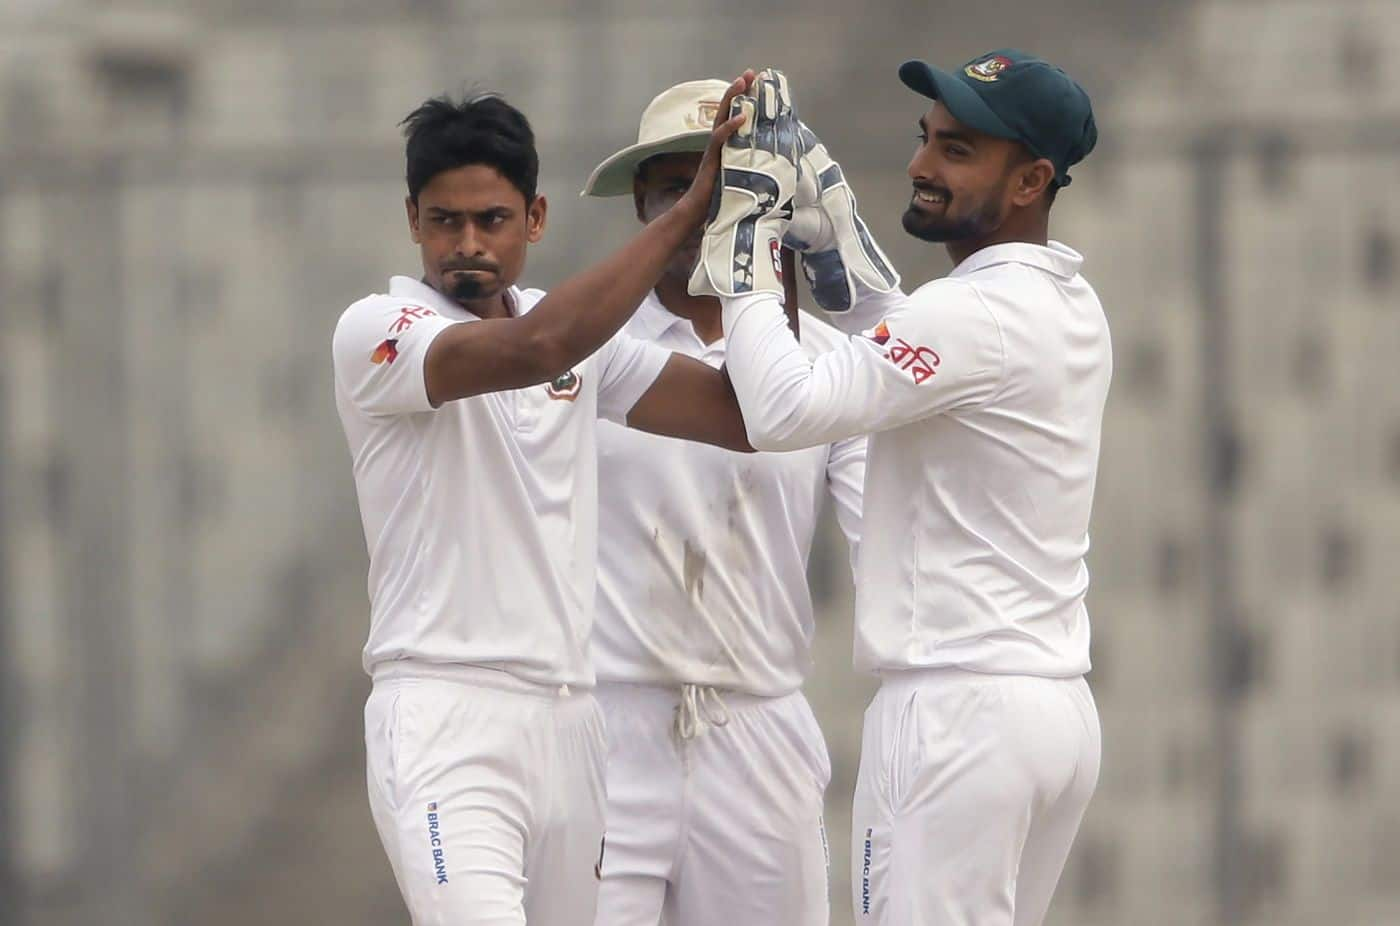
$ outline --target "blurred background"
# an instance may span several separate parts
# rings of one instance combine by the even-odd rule
[[[1400,373],[1400,4],[1392,0],[1062,0],[1057,4],[696,0],[666,7],[641,0],[497,3],[468,0],[0,0],[0,924],[389,924],[407,921],[370,821],[364,791],[359,652],[367,627],[366,558],[347,454],[332,403],[329,334],[342,308],[419,264],[404,227],[400,119],[422,99],[445,90],[500,89],[531,117],[539,137],[551,227],[531,253],[526,281],[547,287],[616,247],[636,225],[628,202],[576,199],[591,166],[634,138],[641,108],[670,83],[770,63],[788,70],[800,109],[848,169],[868,220],[912,287],[949,269],[944,255],[899,231],[920,100],[897,82],[895,65],[914,55],[951,67],[993,47],[1022,46],[1065,66],[1096,100],[1101,144],[1055,207],[1053,234],[1083,252],[1115,333],[1116,374],[1106,422],[1090,564],[1096,693],[1104,725],[1103,777],[1051,912],[1052,924],[1400,924]],[[862,712],[873,685],[850,670],[850,580],[845,551],[828,520],[810,570],[823,607],[818,663],[809,688],[834,754],[830,806],[833,924],[849,922],[848,819]]]

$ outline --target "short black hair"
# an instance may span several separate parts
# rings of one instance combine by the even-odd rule
[[[416,204],[421,189],[440,173],[465,166],[480,164],[494,168],[523,194],[528,205],[536,197],[539,166],[533,131],[526,117],[497,94],[488,93],[457,101],[446,95],[427,100],[401,122],[406,140],[406,180],[410,197]]]

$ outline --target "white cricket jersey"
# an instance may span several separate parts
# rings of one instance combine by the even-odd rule
[[[1079,273],[1083,258],[1059,242],[1046,247],[1017,242],[985,248],[909,296],[880,297],[887,312],[877,326],[812,361],[786,336],[780,305],[769,295],[725,300],[730,372],[754,447],[786,450],[870,432],[861,548],[857,573],[855,663],[870,671],[946,666],[996,673],[1073,677],[1089,670],[1089,626],[1084,601],[1089,576],[1084,562],[1103,414],[1112,368],[1109,330],[1098,297]]]
[[[788,453],[743,454],[603,423],[599,429],[599,607],[592,648],[599,681],[665,685],[695,684],[774,697],[799,689],[811,663],[813,611],[806,575],[807,560],[823,493],[830,492],[840,524],[853,551],[858,543],[866,441],[860,436]],[[726,358],[723,339],[706,346],[688,320],[669,313],[652,292],[623,332],[719,368]],[[846,336],[806,314],[799,323],[803,344],[813,356],[845,342]]]
[[[372,295],[351,305],[340,318],[333,340],[336,403],[349,445],[369,557],[370,633],[362,658],[367,672],[383,661],[403,659],[493,667],[540,684],[592,686],[595,677],[586,650],[595,607],[597,533],[596,434],[598,415],[621,421],[657,376],[670,355],[657,347],[619,335],[568,373],[548,384],[464,398],[433,409],[427,397],[423,363],[430,343],[447,327],[480,319],[416,279],[395,276],[386,295]],[[545,293],[511,288],[516,314],[528,312]]]

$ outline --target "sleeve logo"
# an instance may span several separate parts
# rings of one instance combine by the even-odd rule
[[[425,307],[412,305],[402,307],[398,310],[398,314],[390,324],[388,331],[391,337],[383,341],[374,348],[370,360],[374,365],[391,364],[398,358],[397,344],[399,339],[396,335],[401,335],[420,319],[438,315],[434,310]]]
[[[420,306],[406,306],[399,309],[399,314],[390,326],[389,334],[401,334],[412,326],[417,320],[437,315],[436,311]]]
[[[905,339],[893,336],[885,322],[881,321],[872,331],[864,336],[878,345],[886,347],[884,356],[902,370],[909,372],[915,384],[919,385],[936,375],[936,369],[941,363],[941,358],[933,349],[926,346],[912,344]]]
[[[386,363],[391,364],[395,361],[398,355],[397,346],[397,339],[386,339],[377,346],[372,353],[370,359],[373,364],[378,365]]]
[[[935,369],[941,362],[939,355],[929,347],[918,345],[913,345],[901,338],[895,338],[893,343],[888,349],[886,355],[888,359],[901,369],[910,373],[916,385],[920,385],[935,375]]]

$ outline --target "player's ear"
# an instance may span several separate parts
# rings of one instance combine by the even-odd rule
[[[527,241],[532,244],[537,243],[542,237],[546,224],[547,204],[546,197],[542,194],[537,194],[527,208]]]
[[[421,237],[419,223],[419,215],[417,203],[410,195],[405,200],[406,211],[412,240],[415,244],[421,244]]]
[[[1013,202],[1020,207],[1027,207],[1041,199],[1055,176],[1055,168],[1048,159],[1040,158],[1024,166],[1020,171],[1013,195]]]

